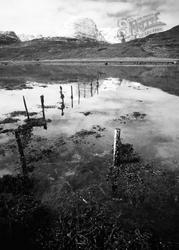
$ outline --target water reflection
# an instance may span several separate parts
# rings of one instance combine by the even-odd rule
[[[86,84],[84,82],[83,86],[84,90],[84,98],[86,98]]]
[[[71,108],[73,108],[73,86],[71,86]]]
[[[31,140],[32,135],[36,135],[47,138],[56,138],[62,135],[69,136],[83,129],[89,130],[95,125],[99,125],[106,128],[103,138],[97,140],[95,143],[101,150],[111,150],[113,132],[116,127],[121,127],[123,135],[122,136],[127,142],[132,143],[138,152],[148,159],[161,159],[171,162],[179,162],[179,158],[178,154],[179,148],[179,118],[173,111],[173,107],[179,108],[179,98],[168,94],[158,89],[147,87],[137,82],[133,82],[116,78],[108,78],[104,80],[97,79],[89,82],[90,83],[79,82],[60,84],[49,84],[44,88],[39,87],[37,83],[33,89],[27,89],[12,91],[0,90],[0,105],[3,104],[4,98],[8,104],[5,108],[0,110],[1,118],[9,116],[11,112],[24,109],[22,101],[22,95],[25,95],[28,102],[28,108],[30,112],[34,111],[36,112],[43,107],[38,105],[40,96],[44,95],[45,103],[49,108],[44,107],[44,115],[42,108],[43,119],[39,113],[33,118],[36,119],[47,120],[51,118],[52,122],[48,124],[48,131],[41,129],[45,128],[43,122],[23,129],[27,132],[22,132],[22,140],[27,142]],[[17,128],[23,125],[25,117],[19,116],[19,121],[15,124],[5,124],[2,128]],[[133,113],[141,115],[145,119],[138,119],[132,116]],[[0,137],[0,142],[3,143],[5,135],[3,133]],[[59,104],[59,88],[60,90],[60,107]],[[61,111],[61,116],[59,116],[59,108]]]
[[[78,106],[80,103],[80,85],[78,83]]]
[[[99,81],[97,81],[96,85],[96,89],[98,95],[99,93]]]
[[[60,88],[60,94],[61,100],[59,109],[61,110],[61,116],[64,116],[65,102],[64,101],[65,95],[63,94],[63,90],[61,85]]]
[[[93,97],[93,82],[91,81],[90,87],[91,93],[91,97]]]

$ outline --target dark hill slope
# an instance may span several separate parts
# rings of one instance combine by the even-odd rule
[[[82,39],[84,40],[65,38],[54,38],[50,39],[36,39],[31,41],[25,42],[23,42],[19,44],[15,44],[8,46],[4,46],[0,47],[0,60],[21,60],[44,59],[50,59],[71,58],[75,58],[88,57],[93,51],[97,51],[99,47],[100,48],[105,45],[108,46],[108,44],[104,43],[100,43],[97,41],[89,39]]]
[[[131,46],[135,46],[139,47],[147,53],[151,53],[153,56],[160,57],[163,55],[163,57],[179,58],[179,26],[177,26],[167,31],[155,34],[153,34],[141,39],[137,39],[128,43],[130,47]]]
[[[83,40],[66,38],[40,39],[34,40],[27,42],[19,43],[7,46],[0,46],[0,60],[21,60],[44,59],[58,59],[81,58],[103,58],[126,57],[152,57],[175,58],[179,58],[179,25],[170,30],[163,32],[151,35],[147,37],[141,39],[137,39],[123,44],[115,44],[101,43],[94,40],[84,39]]]

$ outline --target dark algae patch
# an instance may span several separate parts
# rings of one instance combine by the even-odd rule
[[[13,123],[17,123],[15,122],[19,121],[19,119],[9,118],[5,118],[4,120],[0,120],[0,124],[4,124]]]
[[[128,122],[129,121],[145,121],[147,115],[143,113],[137,112],[132,112],[134,113],[123,115],[122,114],[119,118],[115,118],[114,120],[115,122],[119,121],[122,125],[122,123],[124,124]]]
[[[25,116],[26,116],[26,112],[24,111],[13,111],[15,112],[11,112],[9,115],[12,117]],[[29,116],[32,116],[37,115],[37,112],[29,112]]]
[[[53,192],[49,193],[45,201],[36,195],[37,189],[43,189],[44,182],[40,181],[31,174],[28,178],[5,176],[0,179],[0,231],[0,244],[6,247],[2,249],[47,249],[51,250],[66,249],[132,249],[140,250],[147,249],[178,249],[179,219],[179,203],[178,198],[179,192],[178,173],[164,170],[150,164],[145,163],[134,151],[133,147],[129,144],[121,144],[117,144],[118,150],[116,164],[114,167],[110,162],[108,170],[104,173],[92,183],[77,188],[73,178],[79,178],[71,176],[66,178],[61,187],[54,186]],[[99,160],[98,164],[102,167],[103,163]],[[87,170],[92,169],[90,164]],[[48,182],[45,186],[49,186]]]
[[[146,115],[147,114],[142,114],[139,112],[133,112],[133,114],[132,114],[135,119],[144,119]]]
[[[72,139],[74,143],[80,143],[81,141],[82,140],[83,140],[90,136],[95,136],[95,138],[99,138],[102,137],[102,132],[106,129],[104,128],[103,128],[98,125],[94,126],[90,129],[92,130],[86,130],[82,129],[82,130],[76,133],[72,136],[71,135],[71,139]]]
[[[26,112],[24,111],[15,111],[9,114],[11,116],[4,119],[5,120],[0,120],[0,124],[6,124],[15,123],[19,121],[20,120],[16,117],[21,116],[26,116]],[[32,118],[28,120],[29,123],[38,124],[42,122],[42,119],[40,118]],[[35,112],[31,112],[30,111],[29,116],[33,116],[38,114]]]
[[[82,113],[86,116],[92,115],[92,112],[84,112]]]

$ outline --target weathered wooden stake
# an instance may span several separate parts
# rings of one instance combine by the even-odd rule
[[[73,86],[71,86],[71,99],[73,99]]]
[[[60,93],[62,101],[63,101],[65,96],[64,97],[63,91],[61,85],[60,87]]]
[[[112,196],[113,195],[115,196],[117,188],[117,185],[115,175],[115,171],[114,171],[117,165],[118,165],[119,151],[118,152],[120,145],[121,141],[120,138],[120,134],[121,130],[117,128],[116,127],[114,134],[114,138],[113,155],[113,164],[110,168],[111,180]]]
[[[60,93],[62,96],[62,87],[60,85]]]
[[[117,159],[118,161],[117,157],[119,152],[118,153],[119,145],[121,142],[120,136],[121,132],[122,131],[118,128],[116,128],[114,134],[114,139],[113,154],[113,166],[116,166],[117,164]]]
[[[42,109],[43,119],[45,119],[45,114],[44,101],[44,96],[42,95],[40,96]]]
[[[30,118],[29,114],[26,103],[25,97],[23,95],[23,100],[26,112],[27,117],[28,121]]]
[[[45,116],[45,112],[44,101],[44,97],[42,94],[40,97],[41,101],[42,111],[44,123],[44,129],[47,129],[46,119]]]
[[[71,106],[73,109],[73,86],[71,86]]]
[[[90,86],[91,84],[91,98],[93,95],[93,87],[92,80]]]
[[[16,130],[15,133],[16,140],[18,147],[18,149],[20,157],[22,167],[22,171],[24,176],[27,176],[28,174],[27,168],[26,161],[23,148],[20,136],[19,131]]]

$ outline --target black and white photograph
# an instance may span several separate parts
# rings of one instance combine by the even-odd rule
[[[175,250],[179,250],[179,0],[174,0],[0,0],[0,250]]]

